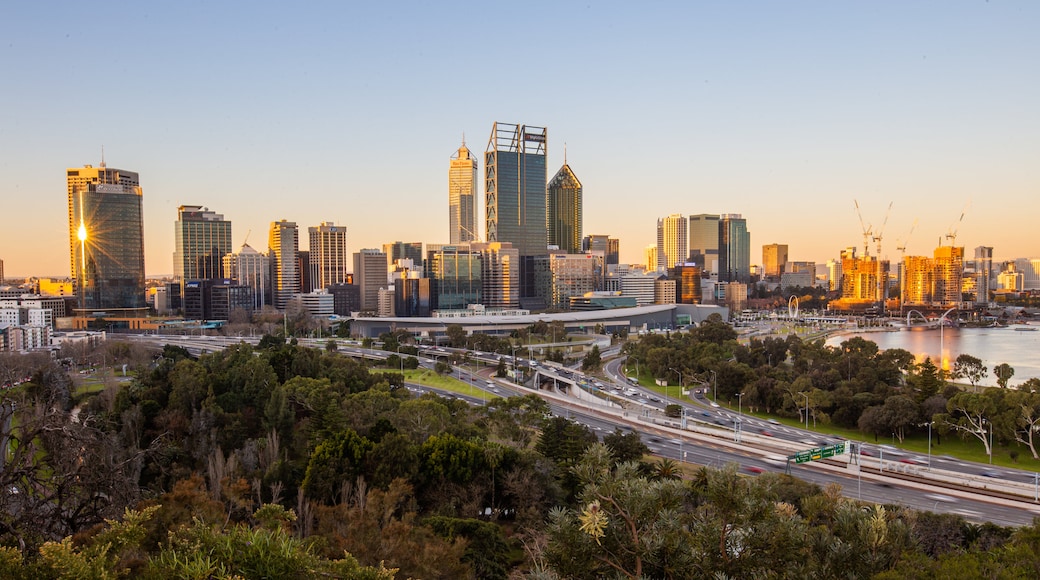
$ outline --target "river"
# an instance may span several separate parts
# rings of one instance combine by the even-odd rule
[[[1012,326],[1001,328],[947,328],[942,331],[943,366],[949,370],[960,353],[980,358],[988,370],[980,385],[996,386],[996,379],[993,374],[993,367],[1005,362],[1014,369],[1014,374],[1008,383],[1010,387],[1014,387],[1031,378],[1040,378],[1040,331],[1015,331],[1016,328],[1040,328],[1036,326]],[[876,343],[882,349],[900,348],[911,352],[921,361],[927,355],[935,363],[939,361],[940,341],[940,329],[935,328],[874,332],[854,332],[831,336],[826,340],[827,345],[836,347],[850,336],[858,336]]]

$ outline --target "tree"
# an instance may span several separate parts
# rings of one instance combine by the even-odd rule
[[[640,461],[644,455],[649,454],[649,449],[643,442],[638,432],[631,431],[626,432],[616,427],[614,431],[604,436],[603,443],[611,452],[617,462]]]
[[[460,325],[458,324],[450,324],[445,328],[445,333],[449,340],[449,346],[456,348],[462,348],[466,346],[467,331]]]
[[[965,353],[958,356],[954,363],[953,377],[958,379],[963,378],[968,380],[974,390],[978,382],[987,375],[987,368],[980,359]]]
[[[583,358],[582,365],[582,370],[587,372],[590,371],[598,371],[602,363],[600,351],[598,345],[593,345],[593,346],[589,353]]]
[[[998,385],[1002,388],[1007,388],[1008,382],[1015,373],[1014,369],[1008,363],[1002,363],[993,367],[993,373],[997,380]]]
[[[1004,391],[988,389],[981,393],[961,392],[950,399],[947,405],[947,413],[941,414],[935,417],[941,432],[954,431],[964,438],[974,437],[982,442],[987,455],[991,454],[990,438],[994,418],[1003,408],[1001,397]]]
[[[1015,441],[1027,445],[1034,459],[1040,459],[1034,439],[1034,434],[1040,431],[1040,393],[1016,391],[1008,392],[1006,402],[1010,410],[1009,414],[1014,420],[1013,432]]]
[[[373,447],[372,442],[351,430],[346,430],[325,440],[319,444],[311,455],[302,484],[302,488],[308,496],[316,500],[331,503],[344,500],[339,494],[344,482],[353,482],[362,472],[368,453]]]

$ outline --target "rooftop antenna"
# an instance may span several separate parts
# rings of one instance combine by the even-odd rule
[[[564,146],[564,165],[567,165],[567,145],[565,141]]]
[[[465,133],[463,130],[462,137],[462,144],[464,147],[466,142],[465,137]]]
[[[106,167],[105,161],[104,150],[104,146],[102,143],[101,148],[101,160],[100,165],[101,169]]]

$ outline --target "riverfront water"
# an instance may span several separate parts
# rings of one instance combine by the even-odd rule
[[[1040,331],[1015,331],[1016,326],[1001,328],[945,328],[942,333],[944,368],[950,369],[959,354],[967,354],[979,358],[988,369],[987,375],[979,384],[996,386],[996,379],[993,375],[993,367],[1002,363],[1008,363],[1015,372],[1008,385],[1014,387],[1031,378],[1040,378]],[[858,336],[878,344],[881,349],[899,348],[909,351],[921,361],[927,356],[938,365],[940,345],[940,330],[936,328],[880,332],[844,333],[830,337],[825,344],[836,347],[850,336]]]

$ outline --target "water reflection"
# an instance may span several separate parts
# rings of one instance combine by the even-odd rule
[[[1018,328],[1038,328],[1013,326],[1004,328],[947,328],[942,331],[943,368],[952,369],[953,363],[960,354],[968,354],[982,360],[987,369],[987,375],[979,384],[996,386],[996,379],[993,375],[993,367],[1002,363],[1008,363],[1016,372],[1009,382],[1009,387],[1014,387],[1031,378],[1040,378],[1040,332],[1014,330]],[[938,366],[940,345],[940,330],[936,328],[885,332],[869,332],[834,335],[827,340],[827,345],[837,347],[843,341],[852,336],[858,336],[876,343],[882,349],[900,348],[912,352],[919,362],[927,356]]]

